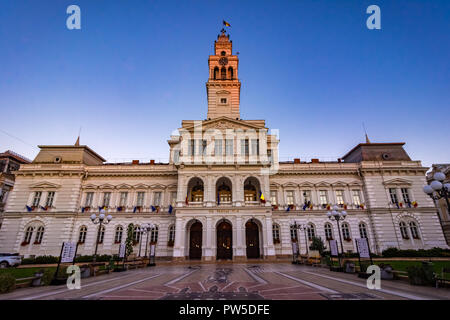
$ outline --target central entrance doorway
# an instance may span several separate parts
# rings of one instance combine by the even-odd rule
[[[201,223],[197,221],[197,222],[193,223],[190,229],[190,238],[189,255],[189,259],[194,260],[196,260],[201,259],[202,253],[202,225]]]
[[[217,259],[232,259],[232,228],[231,224],[225,221],[222,221],[217,227]]]
[[[246,223],[245,228],[246,226],[246,247],[247,258],[260,258],[259,237],[259,230],[258,225],[254,222],[250,220]]]

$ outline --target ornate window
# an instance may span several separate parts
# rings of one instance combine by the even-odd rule
[[[133,243],[136,244],[140,242],[141,235],[140,226],[136,225],[135,225],[133,229]]]
[[[39,205],[42,193],[41,191],[36,191],[34,194],[33,200],[32,202],[32,206],[36,207],[40,206]]]
[[[325,190],[319,190],[319,201],[321,205],[325,205],[329,203],[328,202],[327,191]]]
[[[353,204],[356,205],[360,205],[361,203],[361,201],[360,190],[354,189],[356,190],[352,190]]]
[[[231,202],[232,201],[232,197],[231,188],[223,182],[218,188],[218,194],[220,202],[221,203],[227,202]]]
[[[222,80],[226,80],[226,69],[227,68],[223,67],[221,69],[221,78]]]
[[[91,207],[92,205],[93,197],[94,193],[92,192],[87,192],[86,194],[85,203],[85,207]]]
[[[389,188],[389,192],[391,200],[392,203],[394,204],[398,203],[398,199],[396,189],[394,188]]]
[[[128,192],[120,192],[120,197],[119,206],[123,206],[122,207],[126,206],[127,202],[127,200]]]
[[[273,224],[272,227],[273,239],[273,243],[276,244],[280,243],[280,228],[278,224]]]
[[[288,191],[286,191],[286,197],[287,205],[294,205],[294,191],[290,190]]]
[[[103,197],[103,207],[109,207],[110,203],[111,196],[111,192],[104,192]]]
[[[307,226],[307,230],[308,240],[311,241],[312,241],[315,236],[316,238],[316,234],[315,227],[313,224],[308,224]]]
[[[150,242],[153,243],[157,243],[158,239],[158,226],[154,226],[156,227],[152,228],[150,236]]]
[[[414,239],[420,239],[420,236],[418,230],[417,224],[413,221],[411,221],[410,223],[409,221],[410,231],[411,229],[411,234]]]
[[[344,222],[344,224],[343,222],[341,226],[342,230],[342,233],[344,240],[348,240],[347,241],[351,240],[350,231],[348,223]]]
[[[368,237],[367,228],[365,223],[361,222],[360,224],[359,222],[359,228],[360,236],[361,238],[365,238],[367,239]]]
[[[326,240],[333,240],[332,225],[330,223],[326,223],[324,227],[325,232]]]
[[[154,198],[153,202],[154,206],[160,206],[161,202],[161,198],[162,194],[161,192],[154,192]]]
[[[244,197],[246,202],[252,202],[257,201],[257,195],[256,188],[249,180],[249,183],[244,186]]]
[[[98,243],[101,244],[103,243],[105,234],[105,226],[102,225],[100,228],[100,230],[98,238]]]
[[[30,243],[34,230],[34,227],[30,226],[28,227],[27,228],[25,232],[24,240],[23,242],[27,244]]]
[[[168,235],[169,233],[168,240],[168,241],[173,243],[175,240],[175,225],[171,224],[173,225],[170,225]]]
[[[406,223],[403,221],[402,220],[399,224],[399,226],[402,238],[405,239],[409,239],[409,237]]]
[[[54,191],[51,191],[47,193],[47,197],[45,206],[46,205],[48,207],[52,207],[53,205],[53,204],[55,193]]]
[[[191,201],[196,202],[203,202],[204,191],[203,186],[204,185],[197,185],[192,188],[191,197]]]
[[[45,230],[43,226],[39,226],[37,230],[34,244],[41,244],[43,237],[44,233],[44,229]]]
[[[344,203],[344,191],[342,190],[337,190],[335,191],[336,197],[336,201],[338,205],[343,205]]]
[[[401,188],[401,191],[403,200],[406,204],[410,204],[411,200],[410,202],[409,189],[407,188]]]
[[[86,226],[82,226],[79,231],[79,234],[78,243],[81,244],[85,243],[87,231],[87,227]]]
[[[291,225],[290,228],[291,239],[293,242],[297,242],[298,238],[297,230],[295,226],[293,225]]]
[[[137,199],[136,204],[137,206],[141,206],[141,208],[144,204],[144,202],[145,192],[138,192],[137,195]]]
[[[303,191],[303,195],[304,203],[306,204],[311,202],[311,191],[309,190],[305,190]]]
[[[123,231],[123,227],[121,226],[117,226],[115,232],[115,243],[121,243],[122,239]]]
[[[231,80],[235,77],[234,76],[233,68],[231,67],[228,68],[229,77]]]
[[[271,203],[272,205],[276,205],[278,204],[277,197],[277,191],[275,190],[271,190],[270,193],[270,197]]]

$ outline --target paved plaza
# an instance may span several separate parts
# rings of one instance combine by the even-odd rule
[[[432,299],[450,299],[450,289],[412,286],[402,281],[382,281],[380,290],[371,290],[366,287],[366,280],[359,278],[355,275],[332,272],[325,268],[302,266],[285,263],[267,263],[243,264],[221,263],[219,264],[202,264],[180,265],[162,264],[152,267],[81,279],[81,289],[70,290],[64,285],[20,289],[8,294],[1,295],[0,299],[39,300],[65,300],[69,299],[94,300],[221,300],[261,300],[265,299],[278,300],[395,300],[411,299],[415,300]]]

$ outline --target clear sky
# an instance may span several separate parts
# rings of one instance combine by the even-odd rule
[[[207,110],[205,83],[208,77],[207,55],[213,54],[213,43],[219,33],[223,18],[231,23],[230,33],[234,51],[240,51],[241,115],[242,119],[266,119],[266,127],[280,129],[280,159],[317,157],[324,160],[335,160],[364,140],[363,121],[372,142],[406,142],[405,148],[413,160],[421,160],[426,164],[450,162],[450,136],[448,124],[450,108],[450,1],[446,0],[355,0],[237,1],[191,0],[187,1],[157,0],[140,1],[116,0],[61,0],[47,1],[1,0],[0,8],[0,151],[10,149],[32,159],[37,153],[39,144],[74,144],[81,126],[81,141],[110,161],[141,159],[168,160],[167,140],[183,119],[205,119]],[[66,9],[71,3],[81,7],[81,30],[68,30]],[[366,8],[374,3],[381,8],[381,30],[368,30]]]

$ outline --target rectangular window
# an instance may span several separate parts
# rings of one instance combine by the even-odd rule
[[[274,163],[274,159],[272,155],[272,150],[268,149],[270,150],[267,150],[267,155],[269,163],[273,164]]]
[[[154,199],[153,204],[156,206],[160,206],[161,200],[161,192],[155,192],[154,195]]]
[[[278,204],[277,199],[277,191],[270,191],[270,197],[271,203],[272,205],[276,205]]]
[[[251,142],[252,151],[252,155],[259,155],[259,139],[252,139]]]
[[[111,196],[111,192],[105,192],[103,198],[103,206],[105,207],[109,207],[110,203]]]
[[[119,206],[126,206],[127,202],[127,198],[128,192],[120,192],[120,199]]]
[[[233,140],[231,139],[226,139],[226,155],[229,156],[234,154],[233,147]]]
[[[358,190],[352,190],[353,202],[355,205],[359,205],[361,204],[360,191]]]
[[[286,191],[286,200],[288,205],[294,205],[294,191]]]
[[[137,194],[137,198],[136,205],[139,206],[143,206],[144,202],[144,200],[145,192],[138,192]]]
[[[201,155],[206,156],[207,144],[207,140],[199,140],[199,148],[200,146],[199,155]]]
[[[344,194],[343,190],[337,190],[335,191],[336,197],[336,201],[338,205],[343,205],[344,203]]]
[[[175,191],[173,192],[171,192],[171,199],[170,204],[171,202],[172,206],[175,206],[176,204],[177,196],[177,192]]]
[[[241,155],[248,156],[249,154],[249,140],[247,139],[241,139]]]
[[[46,202],[46,206],[48,207],[52,207],[55,194],[55,192],[54,191],[50,191],[49,193],[48,191]]]
[[[193,156],[195,152],[195,140],[191,139],[188,142],[188,154],[189,156]]]
[[[38,191],[34,193],[34,197],[33,199],[32,206],[36,206],[35,207],[39,206],[40,200],[42,193],[41,191]]]
[[[392,203],[394,204],[398,203],[398,199],[396,189],[394,188],[389,188],[389,192],[391,200]]]
[[[221,98],[221,100],[220,100],[222,104],[226,104],[227,103],[227,99],[225,98]]]
[[[327,191],[325,190],[320,190],[319,193],[319,201],[321,205],[325,205],[328,204]]]
[[[311,191],[309,190],[304,190],[303,193],[304,202],[305,204],[309,202],[311,202]]]
[[[91,207],[92,205],[94,193],[92,192],[87,192],[86,194],[85,203],[85,207]]]
[[[406,204],[410,203],[409,191],[408,188],[401,188],[401,191],[403,199]]]
[[[215,151],[215,156],[221,156],[222,154],[223,147],[222,146],[222,141],[221,139],[217,139],[216,141],[215,139],[215,146],[214,153]]]

